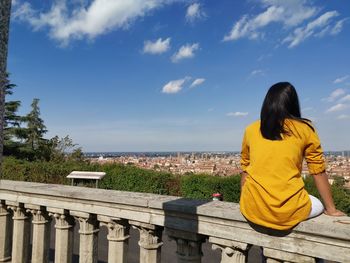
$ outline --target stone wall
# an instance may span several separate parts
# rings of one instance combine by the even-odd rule
[[[126,262],[126,252],[130,226],[140,231],[140,262],[161,262],[160,253],[162,245],[161,235],[162,231],[177,242],[177,250],[173,255],[178,257],[178,262],[201,262],[201,244],[207,240],[213,244],[213,248],[222,250],[222,263],[235,262],[245,262],[248,249],[253,245],[264,247],[264,253],[269,262],[315,262],[315,257],[342,262],[350,262],[350,217],[335,218],[324,215],[301,223],[289,233],[273,232],[251,227],[241,215],[238,204],[216,201],[191,200],[178,197],[77,187],[23,182],[8,181],[2,180],[0,184],[0,199],[1,203],[0,220],[0,261],[12,256],[12,262],[24,262],[28,256],[28,241],[25,234],[32,228],[33,238],[32,262],[46,262],[47,250],[45,246],[50,222],[54,220],[56,232],[55,262],[70,262],[72,253],[70,244],[73,235],[74,219],[78,219],[80,226],[80,258],[85,262],[97,262],[97,237],[100,225],[106,225],[109,230],[109,262]],[[8,248],[12,242],[12,249]]]

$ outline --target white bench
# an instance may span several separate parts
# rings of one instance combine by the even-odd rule
[[[98,188],[98,181],[102,179],[106,174],[105,172],[99,172],[81,171],[73,171],[66,177],[70,179],[71,179],[71,183],[72,187],[74,184],[74,179],[92,180],[96,180],[96,188]]]

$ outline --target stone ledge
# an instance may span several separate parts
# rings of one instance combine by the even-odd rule
[[[235,203],[197,200],[171,196],[163,196],[154,194],[119,191],[100,189],[84,188],[71,186],[25,182],[5,180],[0,180],[0,190],[5,190],[23,193],[48,196],[81,200],[95,201],[98,203],[105,203],[127,205],[171,211],[181,213],[214,217],[231,220],[246,221],[239,211],[239,205]],[[333,217],[322,215],[319,217],[305,221],[299,224],[294,230],[300,232],[323,234],[326,236],[333,236],[347,240],[350,236],[350,217]]]
[[[350,217],[337,218],[324,215],[301,223],[289,234],[281,237],[276,237],[271,235],[258,232],[251,228],[240,213],[238,204],[225,202],[194,200],[177,197],[138,193],[55,185],[9,181],[2,180],[0,184],[0,199],[9,202],[23,203],[32,205],[45,206],[51,209],[65,209],[73,214],[78,212],[89,213],[112,218],[121,218],[148,224],[152,224],[203,235],[256,245],[302,255],[322,257],[326,259],[350,262],[350,228],[346,222],[350,222]]]

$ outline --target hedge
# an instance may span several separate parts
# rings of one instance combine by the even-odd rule
[[[225,177],[221,177],[203,174],[187,174],[180,176],[169,173],[143,169],[130,165],[116,164],[93,164],[86,162],[66,162],[60,163],[40,161],[29,162],[8,157],[4,159],[2,166],[2,179],[38,182],[44,183],[65,184],[71,183],[65,178],[72,170],[91,171],[103,171],[107,173],[100,184],[100,188],[127,191],[151,193],[167,195],[182,196],[188,198],[210,200],[213,193],[220,192],[223,196],[223,200],[231,202],[239,202],[240,190],[240,176],[236,175]],[[331,186],[336,207],[350,215],[350,195],[349,191],[343,188],[339,182]],[[305,181],[305,187],[309,193],[318,197],[319,195],[311,177],[308,177]],[[88,186],[94,186],[94,184],[88,184]]]

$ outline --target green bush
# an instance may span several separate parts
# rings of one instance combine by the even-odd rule
[[[107,173],[100,183],[100,188],[128,191],[180,196],[191,198],[209,200],[212,198],[212,194],[218,192],[222,194],[224,201],[235,202],[239,202],[240,192],[240,176],[219,177],[205,174],[188,174],[180,176],[164,172],[160,172],[138,168],[133,165],[113,164],[92,164],[85,162],[72,161],[56,162],[35,161],[31,162],[17,159],[10,157],[6,157],[2,165],[2,178],[4,179],[59,184],[70,184],[70,181],[65,177],[74,170],[87,171],[103,171]],[[345,212],[350,216],[350,192],[343,188],[341,180],[337,180],[332,187],[333,198],[337,208]],[[308,193],[320,198],[319,194],[314,184],[312,177],[305,178],[305,187]],[[93,183],[85,183],[86,186],[94,187]]]
[[[38,161],[33,161],[31,162],[23,160],[19,160],[12,157],[6,157],[2,165],[2,178],[4,179],[26,181],[45,183],[62,184],[68,184],[69,180],[65,178],[71,171],[76,170],[91,170],[92,166],[86,163],[82,162],[78,162],[70,161],[59,163],[54,162]]]
[[[217,192],[222,194],[225,201],[239,202],[240,190],[240,176],[220,177],[203,174],[189,174],[181,177],[181,190],[182,196],[189,198],[202,199],[208,200],[212,198],[212,194]]]
[[[137,168],[132,165],[112,164],[106,164],[101,166],[101,171],[105,171],[106,175],[100,184],[101,188],[118,190],[140,192],[144,192],[169,195],[170,194],[174,194],[178,191],[175,189],[170,189],[169,186],[173,186],[176,179],[171,173],[158,172]]]

